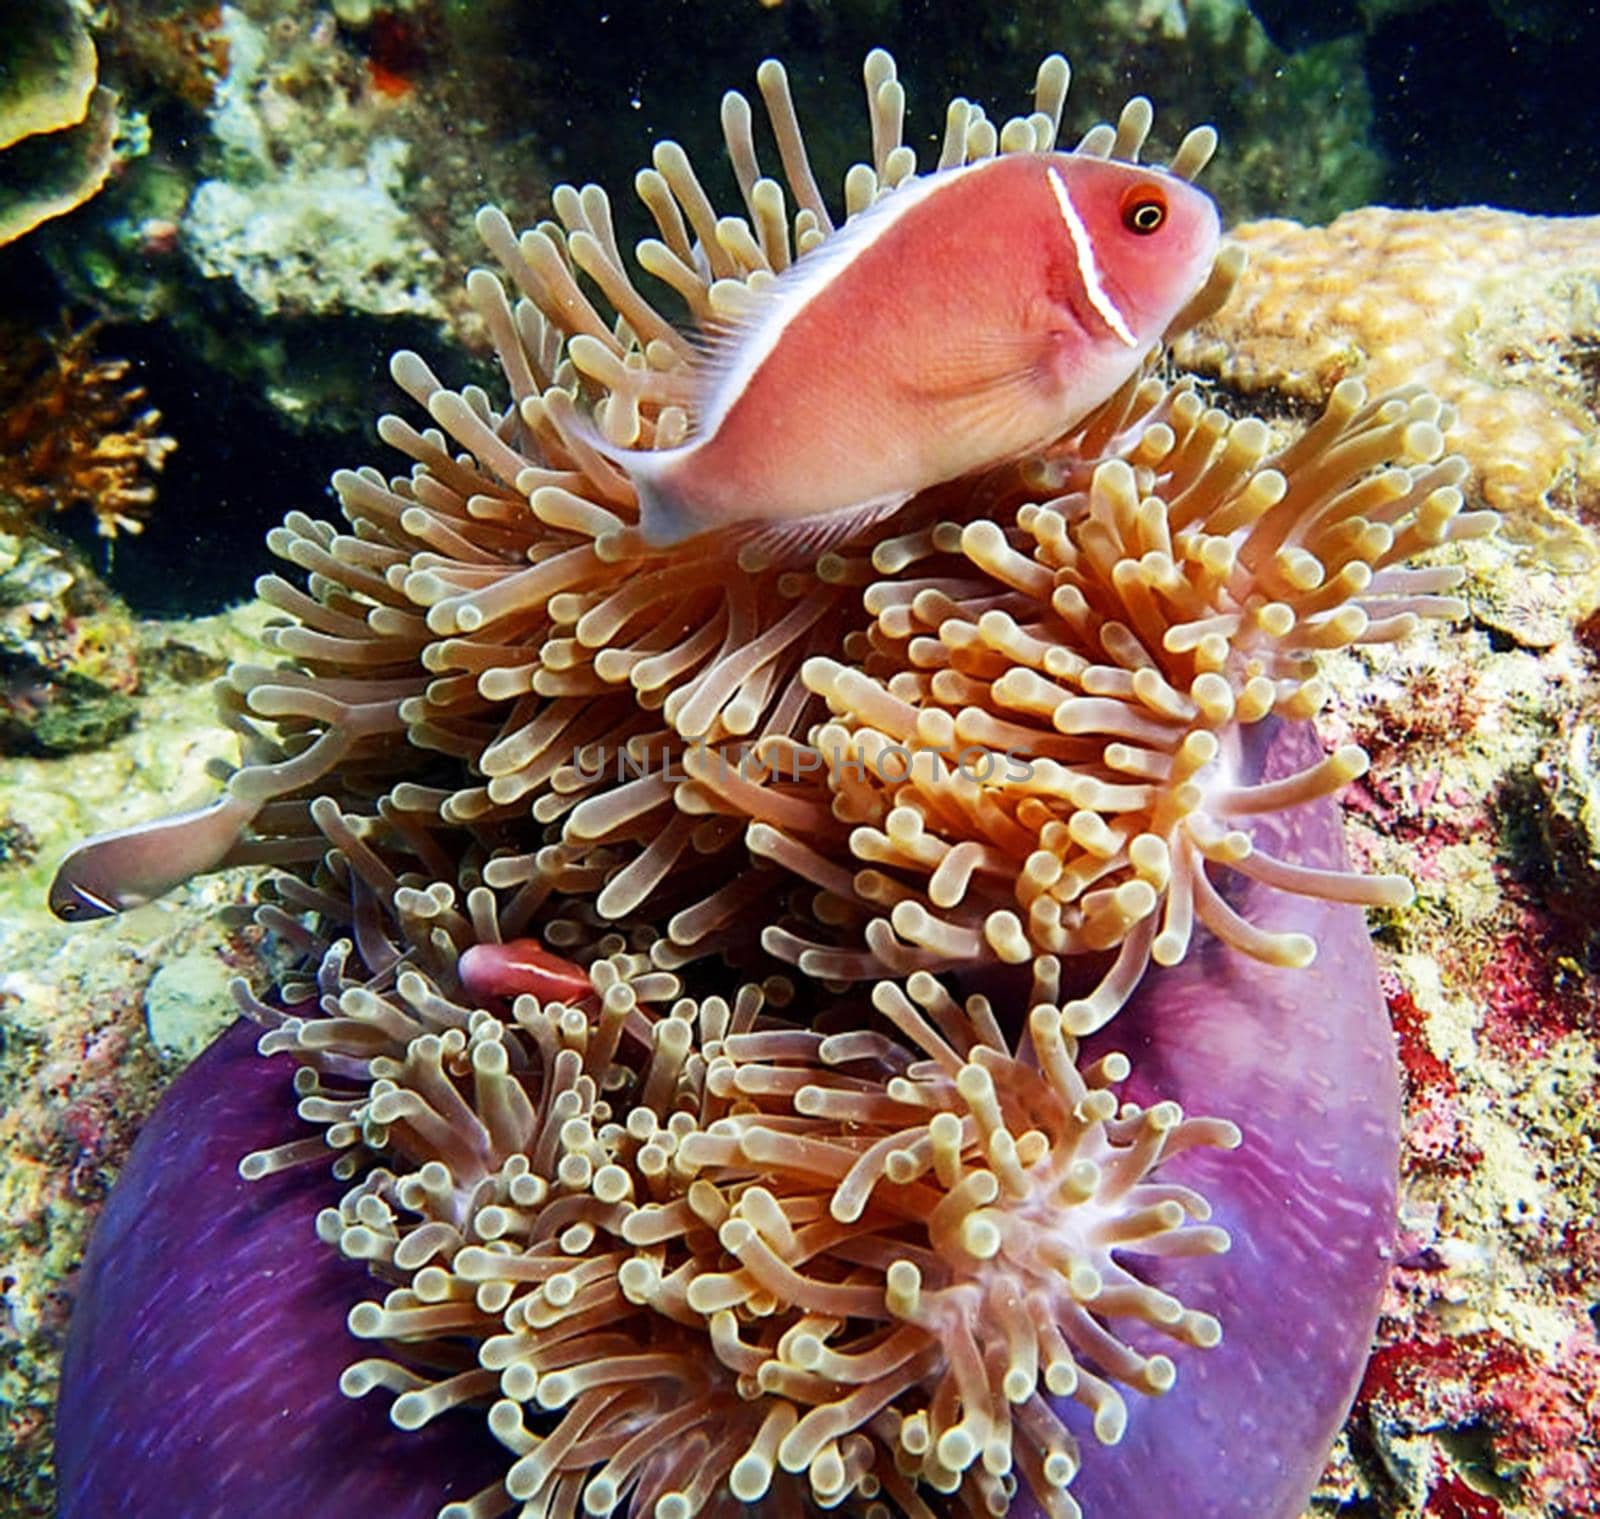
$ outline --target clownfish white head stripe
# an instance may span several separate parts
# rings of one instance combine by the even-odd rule
[[[1065,182],[1057,170],[1051,167],[1047,176],[1071,239],[1076,256],[1078,269],[1088,300],[1117,337],[1132,349],[1139,346],[1138,340],[1131,331],[1118,308],[1106,293],[1101,283],[1092,243],[1087,229],[1073,204]]]
[[[1209,274],[1221,233],[1211,200],[1178,175],[1084,152],[1020,151],[911,179],[869,206],[776,278],[741,322],[687,372],[695,428],[686,443],[660,450],[622,449],[593,434],[588,441],[627,473],[639,499],[642,536],[661,546],[713,531],[754,535],[799,557],[845,538],[930,486],[998,464],[1058,438],[1127,380]]]

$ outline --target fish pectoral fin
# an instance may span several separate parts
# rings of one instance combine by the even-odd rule
[[[998,463],[1026,449],[1054,439],[1074,420],[1067,400],[1054,382],[1035,372],[1022,371],[992,377],[973,386],[944,389],[932,393],[920,392],[920,404],[937,409],[941,432],[947,440],[974,440],[970,448],[954,450],[984,457],[989,463]]]
[[[820,555],[847,542],[873,525],[894,514],[910,497],[905,493],[897,493],[822,514],[763,525],[754,525],[739,533],[739,563],[748,570],[756,568],[750,561],[752,555],[760,559],[761,567],[788,567],[812,563]]]
[[[1039,386],[1048,380],[1063,334],[1035,330],[971,335],[955,346],[942,347],[927,360],[920,361],[895,383],[902,393],[918,401],[946,403],[977,395],[997,394],[1008,400],[1030,390],[1036,394]]]
[[[698,521],[689,502],[660,478],[649,471],[630,471],[630,478],[639,502],[639,527],[644,541],[652,548],[670,547],[706,530],[708,525]]]

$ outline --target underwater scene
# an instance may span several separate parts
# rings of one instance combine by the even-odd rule
[[[804,1519],[1573,1519],[1600,1513],[1600,7],[1571,0],[1063,0],[1026,7],[933,0],[707,0],[558,6],[513,0],[0,0],[0,1519]]]

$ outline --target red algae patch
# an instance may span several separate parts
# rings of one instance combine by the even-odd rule
[[[1406,1081],[1400,1244],[1374,1362],[1322,1493],[1363,1498],[1390,1515],[1488,1514],[1518,1519],[1600,1512],[1600,1450],[1595,1443],[1597,1334],[1589,1310],[1600,1287],[1600,1235],[1592,1201],[1600,1192],[1596,971],[1589,902],[1596,776],[1586,735],[1600,700],[1600,670],[1574,631],[1600,602],[1592,538],[1583,530],[1587,569],[1554,576],[1536,550],[1501,543],[1470,550],[1475,572],[1468,598],[1478,631],[1447,655],[1425,631],[1413,646],[1337,657],[1325,667],[1336,693],[1326,737],[1362,743],[1374,756],[1348,817],[1357,855],[1368,867],[1410,874],[1419,890],[1412,908],[1375,915],[1380,959]]]

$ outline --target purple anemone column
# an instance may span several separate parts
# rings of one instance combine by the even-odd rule
[[[1153,974],[1089,1053],[1120,1048],[1134,1064],[1126,1095],[1141,1104],[1171,1097],[1191,1113],[1228,1117],[1245,1133],[1240,1151],[1190,1151],[1160,1173],[1198,1188],[1234,1241],[1227,1255],[1133,1268],[1224,1325],[1223,1343],[1205,1352],[1147,1339],[1178,1364],[1178,1384],[1163,1397],[1129,1396],[1128,1432],[1112,1449],[1085,1438],[1083,1468],[1071,1489],[1089,1519],[1298,1519],[1352,1401],[1372,1340],[1393,1237],[1399,1153],[1399,1080],[1395,1048],[1363,912],[1356,908],[1246,886],[1236,903],[1250,920],[1269,930],[1309,932],[1320,945],[1317,959],[1307,970],[1268,969],[1207,936],[1179,967]],[[1322,801],[1261,819],[1254,831],[1259,846],[1286,860],[1328,870],[1346,867],[1338,809]],[[1268,744],[1262,778],[1270,781],[1319,757],[1309,730],[1281,728]]]
[[[387,1399],[348,1400],[337,1390],[341,1370],[364,1351],[343,1327],[348,1309],[376,1287],[363,1266],[343,1260],[315,1236],[314,1219],[342,1190],[323,1167],[308,1167],[249,1184],[236,1173],[241,1155],[295,1137],[290,1060],[255,1054],[256,1028],[242,1023],[223,1035],[170,1088],[140,1135],[96,1229],[82,1271],[66,1356],[57,1420],[59,1519],[323,1519],[431,1519],[444,1502],[467,1496],[485,1484],[506,1459],[485,1433],[482,1411],[443,1417],[416,1434],[399,1431],[387,1420]]]

